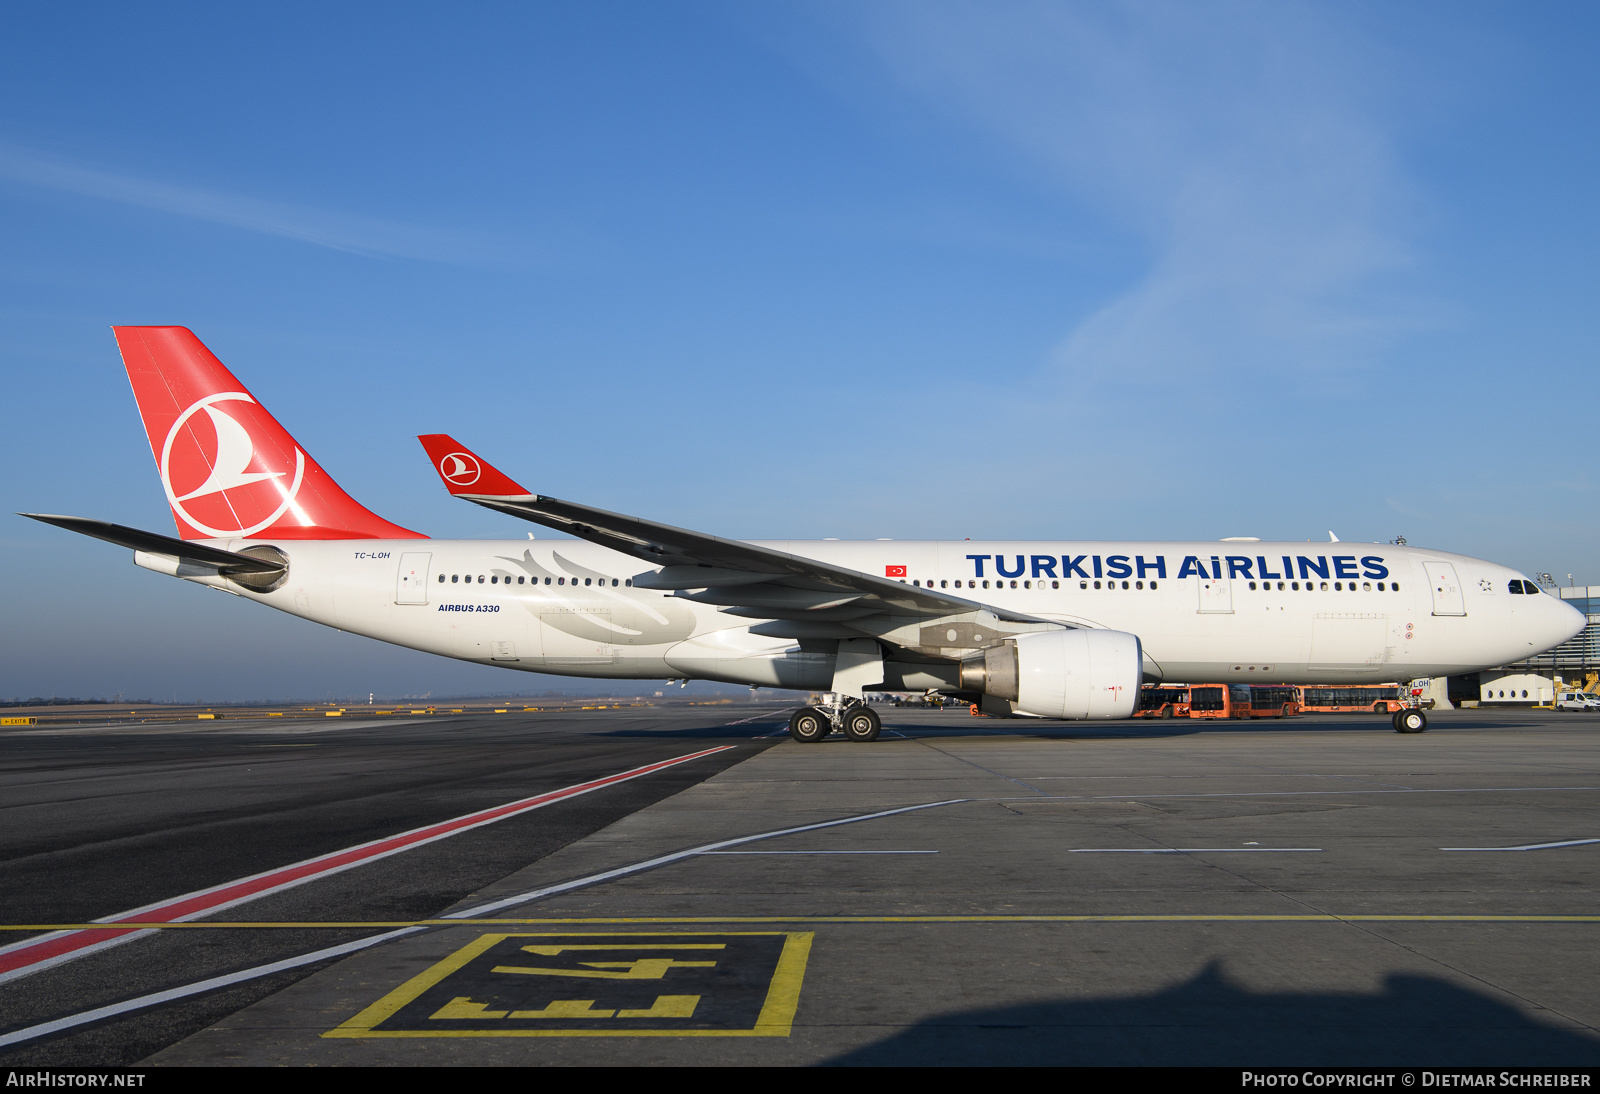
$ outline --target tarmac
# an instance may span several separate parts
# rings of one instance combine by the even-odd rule
[[[1307,716],[1282,722],[1073,725],[971,719],[964,711],[888,711],[879,742],[790,743],[769,709],[734,729],[769,744],[524,861],[421,920],[341,914],[348,938],[389,939],[326,961],[148,1054],[146,1065],[747,1065],[906,1064],[1588,1066],[1600,1065],[1600,871],[1600,717],[1524,711],[1438,713],[1424,735],[1395,735],[1386,718]],[[284,934],[270,901],[203,919],[240,925],[152,930],[175,956],[214,938]],[[671,731],[685,753],[697,745],[692,728]]]

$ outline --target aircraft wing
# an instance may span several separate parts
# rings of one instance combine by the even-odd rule
[[[809,624],[813,630],[767,626],[774,636],[823,637],[833,628],[877,635],[916,648],[930,645],[909,634],[895,635],[890,632],[923,629],[934,620],[965,620],[982,626],[992,620],[1014,625],[1005,630],[1060,628],[1060,623],[800,556],[529,492],[445,434],[419,436],[450,494],[630,555],[662,570],[634,577],[636,587],[674,591],[683,598],[715,605],[731,616]],[[973,645],[984,644],[981,629]]]

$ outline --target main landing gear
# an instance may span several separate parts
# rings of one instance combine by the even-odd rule
[[[875,710],[858,700],[851,700],[843,706],[802,707],[791,716],[789,730],[791,738],[800,743],[813,743],[821,741],[837,729],[841,731],[849,741],[869,742],[877,739],[881,731],[881,719]]]
[[[1399,733],[1421,733],[1427,729],[1427,720],[1426,713],[1420,708],[1406,708],[1394,713],[1392,720],[1394,728]]]

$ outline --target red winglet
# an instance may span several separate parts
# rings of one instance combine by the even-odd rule
[[[532,494],[447,434],[431,434],[418,437],[451,495],[530,497]]]

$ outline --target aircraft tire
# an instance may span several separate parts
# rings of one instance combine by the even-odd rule
[[[846,716],[844,722],[844,734],[850,741],[866,743],[877,739],[881,731],[881,720],[877,713],[865,705],[860,705],[851,710]]]
[[[798,710],[790,717],[789,733],[792,739],[800,743],[813,743],[821,741],[831,733],[832,727],[828,717],[814,707],[805,707]]]
[[[1421,709],[1407,709],[1395,714],[1394,723],[1396,731],[1402,733],[1421,733],[1427,729],[1427,716]]]

